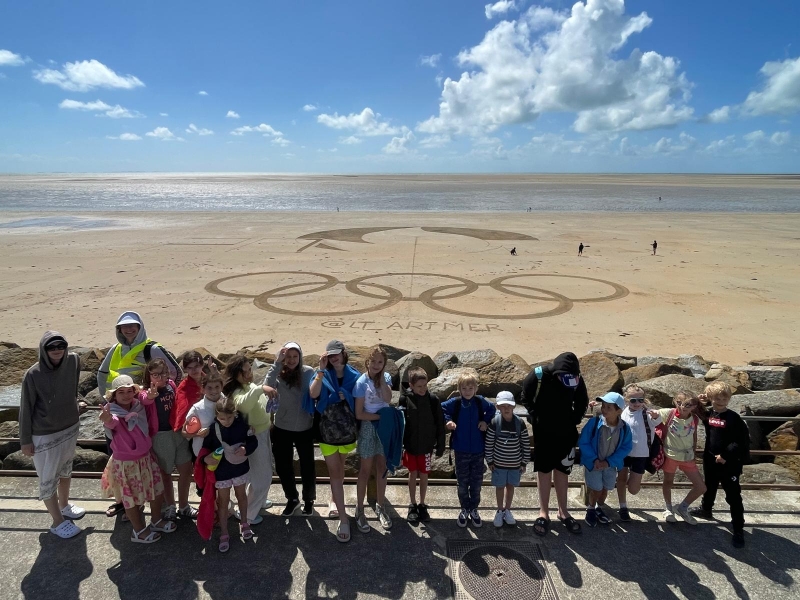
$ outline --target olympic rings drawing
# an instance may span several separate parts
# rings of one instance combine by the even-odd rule
[[[205,287],[206,291],[216,295],[241,299],[250,298],[258,309],[279,314],[302,317],[358,315],[384,310],[404,301],[418,301],[430,309],[444,313],[472,318],[512,320],[517,319],[534,319],[555,316],[568,312],[578,303],[606,302],[621,299],[629,294],[629,290],[623,286],[606,280],[582,276],[540,273],[519,274],[500,276],[483,285],[458,276],[433,273],[392,272],[358,277],[348,281],[342,281],[335,277],[321,273],[301,271],[267,271],[248,273],[224,277],[208,283]],[[556,303],[556,307],[544,311],[521,314],[484,314],[462,311],[443,306],[440,302],[470,295],[483,287],[488,287],[502,294],[519,298]],[[344,285],[346,290],[356,296],[381,301],[373,306],[348,310],[320,311],[299,311],[276,306],[271,300],[313,294],[329,290],[339,285]],[[567,278],[603,284],[612,288],[612,294],[599,297],[570,298],[558,292],[519,283],[506,283],[510,280],[529,277]],[[221,285],[229,281],[263,275],[298,275],[319,278],[320,282],[297,283],[285,285],[257,294],[243,294],[222,289]],[[368,280],[394,276],[430,277],[453,280],[458,283],[441,285],[421,292],[418,297],[406,297],[398,290],[390,286],[378,283],[369,283]]]

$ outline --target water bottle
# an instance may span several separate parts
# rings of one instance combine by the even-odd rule
[[[207,465],[208,470],[212,472],[216,470],[220,463],[223,456],[224,451],[222,447],[220,447],[213,452],[212,456],[215,462]]]

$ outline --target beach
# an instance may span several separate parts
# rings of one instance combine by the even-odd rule
[[[530,363],[549,359],[565,349],[581,355],[597,347],[632,356],[694,354],[735,366],[760,357],[796,354],[799,326],[796,316],[800,277],[800,213],[590,212],[522,212],[517,213],[274,211],[246,212],[5,212],[0,219],[0,339],[35,347],[46,328],[62,331],[73,345],[106,347],[115,342],[114,325],[120,312],[134,309],[142,315],[149,335],[177,354],[200,345],[215,353],[250,346],[275,351],[287,340],[297,340],[307,353],[320,352],[333,337],[355,345],[385,344],[432,354],[438,351],[490,348],[503,355],[518,354]],[[652,256],[652,241],[658,240],[657,256]],[[582,258],[577,256],[579,243],[586,245]]]

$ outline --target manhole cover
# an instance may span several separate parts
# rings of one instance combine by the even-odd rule
[[[558,596],[544,564],[541,550],[537,545],[526,542],[499,542],[463,541],[448,541],[448,556],[455,600],[537,600],[557,600]]]

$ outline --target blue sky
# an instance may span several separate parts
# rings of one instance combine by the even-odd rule
[[[0,172],[244,171],[266,172],[798,172],[800,165],[800,4],[793,1],[586,0],[582,2],[503,0],[491,3],[463,0],[318,2],[268,2],[4,3],[0,23]]]

